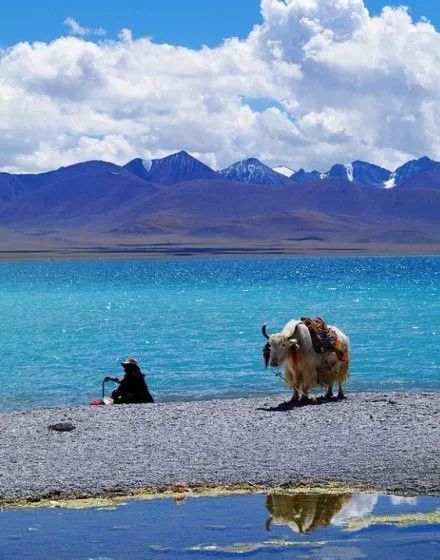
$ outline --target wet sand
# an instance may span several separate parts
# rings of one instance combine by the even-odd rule
[[[182,487],[266,488],[275,486],[316,485],[335,484],[399,494],[440,494],[440,393],[353,393],[345,400],[290,408],[279,406],[282,398],[262,398],[101,407],[84,407],[0,413],[0,503],[22,499],[90,497],[144,491],[148,493]],[[71,432],[55,432],[47,427],[57,422],[70,422],[76,427]]]
[[[91,232],[84,232],[80,235],[76,232],[50,236],[35,234],[18,234],[0,227],[0,262],[60,260],[103,260],[193,258],[230,258],[234,257],[247,258],[320,256],[391,256],[414,255],[440,255],[440,243],[410,243],[351,242],[344,240],[325,240],[265,238],[253,239],[201,238],[195,237],[187,238],[174,235],[170,236],[127,237],[95,235]]]

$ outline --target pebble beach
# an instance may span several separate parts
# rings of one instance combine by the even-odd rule
[[[440,494],[440,393],[352,393],[344,400],[288,408],[282,405],[283,397],[219,400],[141,405],[125,405],[101,407],[51,408],[0,413],[0,501],[3,505],[22,499],[94,497],[143,489],[162,490],[179,484],[189,488],[200,486],[254,485],[258,487],[336,483],[356,486],[363,489],[404,494]],[[71,431],[54,431],[48,426],[60,422],[71,423]]]

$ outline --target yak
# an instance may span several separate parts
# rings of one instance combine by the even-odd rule
[[[318,318],[321,323],[332,338],[332,345],[317,346],[316,340],[312,340],[313,329],[309,329],[307,321],[314,323],[306,318],[289,321],[280,332],[271,335],[267,335],[267,324],[262,325],[262,334],[268,341],[263,350],[266,366],[277,367],[284,367],[284,378],[286,382],[293,391],[292,403],[299,400],[309,401],[309,391],[317,386],[327,388],[325,398],[329,399],[333,398],[333,384],[338,383],[339,387],[338,398],[344,398],[343,385],[349,377],[350,355],[350,345],[349,338],[337,327],[325,324],[322,320]]]

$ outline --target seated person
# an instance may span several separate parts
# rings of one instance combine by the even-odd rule
[[[125,373],[124,377],[122,379],[110,377],[106,377],[103,381],[112,381],[119,383],[119,387],[112,392],[112,397],[115,404],[144,403],[153,403],[154,399],[150,393],[145,380],[145,376],[141,371],[137,361],[133,358],[128,358],[127,360],[121,363]]]

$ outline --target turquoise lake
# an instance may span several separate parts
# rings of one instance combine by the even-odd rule
[[[102,376],[121,374],[119,362],[128,356],[136,356],[146,374],[151,391],[157,400],[224,398],[289,392],[273,371],[264,369],[261,352],[264,342],[260,332],[261,323],[267,322],[270,333],[278,330],[290,319],[305,315],[320,316],[343,329],[352,339],[352,364],[349,391],[440,390],[440,257],[221,259],[192,259],[125,261],[85,261],[0,263],[0,324],[2,343],[0,410],[86,403],[100,396]]]
[[[156,559],[173,560],[247,558],[261,559],[336,560],[437,560],[440,556],[440,499],[428,497],[400,497],[345,493],[337,495],[252,495],[188,499],[178,502],[168,499],[141,502],[131,501],[114,509],[87,509],[75,510],[56,508],[21,511],[0,511],[0,559],[68,560],[123,560]]]

